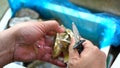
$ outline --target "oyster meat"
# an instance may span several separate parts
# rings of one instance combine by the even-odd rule
[[[63,33],[57,33],[56,36],[54,45],[53,50],[53,55],[52,53],[53,58],[57,58],[61,55],[63,55],[63,59],[64,63],[67,63],[68,61],[69,55],[68,48],[70,44],[71,39],[73,35],[73,33],[70,29],[66,29],[65,27],[65,32]]]

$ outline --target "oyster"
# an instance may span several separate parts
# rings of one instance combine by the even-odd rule
[[[63,55],[63,59],[64,63],[67,63],[68,61],[69,55],[68,48],[70,44],[71,38],[73,36],[73,32],[69,29],[66,29],[65,27],[65,32],[63,33],[57,33],[56,36],[54,45],[53,50],[53,55],[52,53],[53,58],[57,58],[62,54]]]
[[[15,15],[15,17],[20,17],[18,18],[25,17],[30,17],[32,19],[38,19],[39,17],[39,13],[31,9],[27,8],[23,8],[19,10]]]

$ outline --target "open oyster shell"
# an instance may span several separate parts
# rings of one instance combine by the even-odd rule
[[[69,55],[68,48],[70,44],[71,39],[73,36],[73,32],[69,29],[65,29],[65,32],[63,33],[57,33],[56,36],[54,45],[53,50],[54,48],[53,52],[53,56],[52,54],[53,58],[57,58],[62,54],[63,55],[63,59],[64,63],[67,63],[68,61]]]

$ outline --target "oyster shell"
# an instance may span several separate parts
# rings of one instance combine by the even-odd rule
[[[71,39],[73,35],[73,32],[69,29],[65,29],[65,32],[63,33],[57,33],[56,36],[54,45],[53,50],[54,48],[52,56],[54,57],[52,58],[57,58],[62,54],[63,55],[63,59],[64,63],[67,63],[68,61],[69,55],[68,48],[70,44]]]

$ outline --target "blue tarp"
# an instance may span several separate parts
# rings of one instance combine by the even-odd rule
[[[82,37],[83,37],[90,40],[95,44],[99,46],[100,48],[110,45],[118,46],[120,43],[120,35],[119,37],[120,32],[119,28],[120,28],[119,22],[119,17],[114,16],[110,15],[102,14],[94,14],[92,13],[88,10],[75,5],[70,2],[68,1],[70,0],[9,0],[9,3],[13,13],[13,18],[17,11],[18,11],[22,8],[29,8],[34,10],[38,12],[40,16],[41,17],[47,20],[52,19],[56,19],[60,21],[64,26],[71,29],[72,22],[74,22],[77,26]]]

